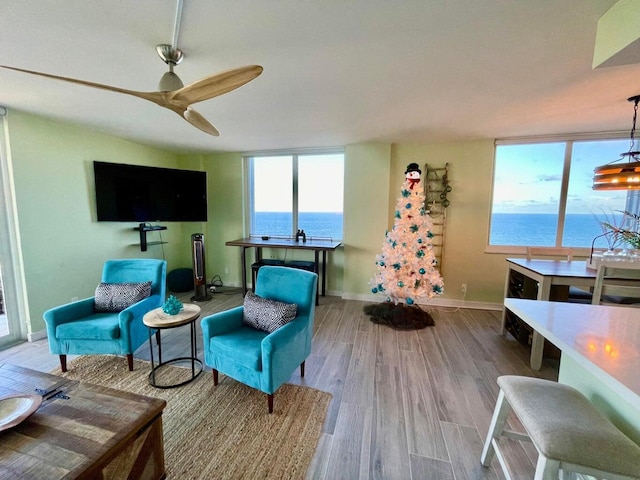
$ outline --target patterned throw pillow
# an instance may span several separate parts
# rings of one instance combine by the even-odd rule
[[[297,312],[297,304],[290,304],[263,298],[248,291],[244,298],[243,323],[253,328],[271,333],[279,328],[295,319]]]
[[[139,283],[100,283],[95,291],[94,302],[94,310],[97,312],[119,312],[130,306],[151,295],[151,281]]]

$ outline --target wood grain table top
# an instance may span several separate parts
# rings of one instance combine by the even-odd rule
[[[44,392],[43,401],[38,410],[20,424],[0,433],[0,478],[58,479],[63,478],[94,478],[129,443],[155,419],[159,418],[166,404],[164,400],[134,394],[105,387],[80,382],[8,364],[0,364],[0,398],[7,395]],[[55,397],[54,392],[61,392]]]
[[[170,315],[164,312],[161,307],[152,310],[143,316],[143,323],[147,326],[153,328],[169,328],[181,326],[190,323],[199,317],[201,310],[198,305],[188,303],[183,305],[183,309],[175,315]]]

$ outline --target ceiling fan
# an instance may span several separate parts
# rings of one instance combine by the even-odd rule
[[[192,104],[216,97],[236,89],[259,76],[264,69],[258,65],[250,65],[237,68],[211,75],[185,86],[177,75],[173,71],[173,67],[181,62],[184,57],[183,52],[176,47],[178,32],[182,10],[182,0],[177,0],[177,6],[173,40],[172,45],[162,44],[156,46],[157,53],[169,67],[169,71],[164,74],[159,83],[159,91],[151,92],[142,92],[81,80],[13,67],[0,65],[3,68],[106,90],[130,95],[144,99],[175,112],[195,127],[213,136],[219,136],[218,130],[199,113],[192,108]]]

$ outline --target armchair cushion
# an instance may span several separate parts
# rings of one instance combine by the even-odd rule
[[[56,328],[56,338],[63,340],[112,340],[120,338],[121,334],[118,315],[115,313],[97,313],[80,320],[60,324]]]
[[[94,304],[94,308],[96,312],[119,312],[130,306],[151,295],[151,281],[136,283],[107,283],[103,282],[99,284],[95,291]]]
[[[232,361],[237,364],[252,370],[258,371],[262,371],[262,354],[261,341],[268,335],[267,332],[257,330],[247,326],[244,326],[236,330],[217,336],[211,337],[209,344],[209,348],[220,356]]]
[[[261,297],[248,291],[244,298],[243,323],[255,329],[271,333],[279,328],[295,319],[297,314],[297,305],[294,303],[286,303]]]

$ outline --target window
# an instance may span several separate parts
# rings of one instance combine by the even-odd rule
[[[629,140],[573,140],[542,143],[514,144],[496,144],[491,220],[489,246],[542,246],[591,247],[595,237],[602,233],[601,221],[615,222],[618,226],[625,210],[638,213],[638,191],[596,191],[591,189],[594,167],[613,161],[629,149]],[[609,247],[604,237],[595,240],[595,248],[605,248]]]
[[[249,229],[252,236],[294,236],[298,229],[304,230],[307,237],[342,239],[343,226],[344,152],[328,152],[249,156]]]

